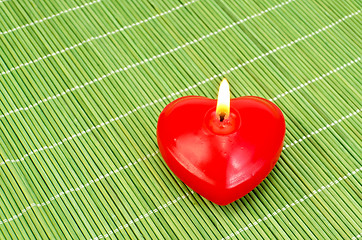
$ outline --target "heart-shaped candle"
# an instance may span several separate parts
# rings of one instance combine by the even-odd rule
[[[285,131],[285,121],[282,113],[276,105],[265,99],[253,96],[230,99],[228,83],[225,79],[220,86],[218,101],[204,97],[194,96],[183,97],[176,100],[166,106],[159,117],[157,129],[157,138],[160,151],[166,163],[178,178],[197,193],[209,200],[220,205],[226,205],[242,197],[251,191],[265,179],[276,163],[282,150]]]

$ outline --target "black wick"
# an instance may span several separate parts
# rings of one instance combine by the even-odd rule
[[[225,120],[226,113],[221,113],[219,114],[220,122],[223,122],[224,118]]]

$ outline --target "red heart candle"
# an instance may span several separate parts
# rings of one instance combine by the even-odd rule
[[[157,131],[157,138],[160,152],[169,167],[183,182],[197,193],[209,200],[220,205],[226,205],[242,197],[251,191],[265,179],[276,163],[282,150],[285,131],[285,121],[282,113],[276,105],[266,99],[251,96],[232,99],[220,98],[221,86],[218,101],[204,97],[194,96],[183,97],[176,100],[167,105],[159,116]],[[225,95],[230,94],[227,86],[227,91]]]

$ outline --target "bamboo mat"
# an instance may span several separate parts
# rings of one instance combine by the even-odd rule
[[[361,1],[313,0],[244,0],[240,1],[224,0],[165,1],[153,0],[40,1],[0,0],[0,239],[231,239],[355,239],[361,237],[361,65]],[[167,104],[180,96],[197,95],[216,98],[219,81],[224,77],[230,81],[232,97],[255,95],[270,99],[284,112],[287,127],[284,149],[276,166],[268,177],[248,195],[227,206],[217,206],[194,193],[171,173],[157,150],[156,131],[157,117]]]

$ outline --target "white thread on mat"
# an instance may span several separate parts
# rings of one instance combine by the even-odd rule
[[[99,124],[81,132],[82,133],[75,134],[67,138],[65,138],[61,141],[49,146],[45,146],[30,152],[18,159],[6,159],[2,162],[0,162],[0,166],[10,162],[15,163],[21,161],[37,152],[43,151],[47,149],[51,149],[57,146],[62,145],[65,141],[69,141],[75,137],[78,137],[95,129],[109,124],[114,121],[115,121],[132,114],[137,111],[141,109],[146,108],[158,102],[160,102],[172,97],[175,95],[179,95],[182,91],[179,91],[161,99],[156,100],[147,104],[137,107],[131,111],[118,117],[111,119],[104,123]],[[316,78],[298,86],[293,88],[290,90],[278,95],[272,99],[270,99],[272,102],[286,95],[302,88],[312,83],[322,79],[347,67],[361,60],[361,57],[356,59],[342,65]],[[190,88],[186,88],[184,91],[185,92],[191,89]]]
[[[334,181],[332,181],[328,184],[318,189],[314,190],[309,194],[304,196],[298,200],[296,200],[290,204],[285,205],[284,207],[276,210],[272,213],[267,214],[265,217],[257,219],[257,220],[240,229],[235,232],[230,234],[224,238],[220,240],[230,239],[230,238],[240,234],[240,233],[249,229],[254,226],[258,225],[261,222],[265,221],[270,218],[296,205],[301,203],[309,198],[310,198],[319,193],[335,185],[362,170],[362,166],[361,168],[355,170],[349,173],[342,177],[340,177]]]
[[[351,238],[351,240],[355,240],[361,237],[362,235],[362,233],[359,233],[359,234]]]
[[[96,0],[88,3],[64,10],[60,12],[47,17],[45,17],[42,19],[36,20],[30,23],[28,23],[24,25],[13,28],[3,32],[0,32],[0,35],[4,35],[18,30],[21,29],[37,24],[61,15],[66,13],[80,9],[94,4],[102,1],[100,0]]]
[[[83,84],[74,86],[74,87],[67,89],[62,92],[52,96],[50,96],[28,106],[15,109],[0,115],[0,119],[1,118],[20,111],[25,111],[37,106],[43,103],[48,101],[53,100],[75,90],[85,88],[85,87],[100,81],[110,76],[120,72],[129,70],[129,69],[137,67],[146,63],[170,54],[188,46],[194,44],[219,33],[235,26],[253,18],[260,16],[267,12],[283,6],[284,5],[280,4],[259,13],[245,18],[235,23],[229,25],[223,28],[216,31],[203,36],[190,42],[184,44],[168,51],[143,60],[143,61],[131,64],[126,67],[120,68],[112,71],[88,82],[84,82]],[[78,44],[73,45],[73,46],[39,58],[35,60],[25,63],[7,70],[0,73],[0,76],[7,74],[21,67],[26,66],[47,58],[61,53],[82,45],[87,42],[116,33],[117,29],[116,31],[95,37],[93,37]],[[285,5],[296,0],[290,0],[286,2],[283,4]],[[194,1],[187,3],[188,4],[193,3]],[[144,22],[147,20],[143,20],[140,22]],[[165,13],[168,13],[172,10],[170,10]],[[124,26],[123,30],[126,28]],[[148,18],[152,19],[153,17]]]
[[[174,11],[198,1],[200,0],[194,0],[183,4],[182,4],[169,10],[153,16],[149,17],[148,18],[132,24],[123,27],[110,32],[105,33],[95,37],[92,37],[88,39],[73,45],[57,51],[38,58],[11,68],[2,72],[0,72],[0,76],[5,75],[22,67],[30,65],[42,60],[49,58],[68,51],[83,45],[92,41],[95,40],[109,36],[133,27],[157,18],[168,14]],[[76,88],[77,86],[73,87]],[[58,97],[57,95],[54,96]],[[43,99],[46,100],[47,98]]]
[[[134,109],[120,116],[113,119],[110,119],[107,123],[111,121],[118,120],[131,114],[132,114],[142,108],[146,108],[156,103],[161,102],[167,99],[188,91],[214,79],[220,77],[245,66],[257,60],[265,57],[275,52],[290,46],[300,41],[304,41],[304,40],[320,33],[338,24],[351,17],[360,13],[360,10],[334,22],[333,23],[310,34],[306,35],[291,42],[282,46],[278,47],[250,60],[229,69],[213,76],[209,78],[190,86],[177,92],[172,93],[166,97],[160,98],[141,106],[138,106]],[[54,99],[62,95],[64,95],[68,92],[73,91],[79,88],[82,88],[89,84],[93,84],[95,82],[100,81],[109,76],[118,72],[126,70],[134,66],[129,66],[122,69],[118,69],[101,77],[90,82],[87,82],[83,85],[77,86],[71,89],[67,89],[67,90],[59,94],[46,98],[24,108],[15,109],[1,115],[0,114],[0,118],[1,118],[20,111],[25,111],[49,100]],[[85,130],[90,132],[90,131],[95,129],[94,125],[91,129]],[[7,159],[5,162],[12,161],[16,161]],[[359,61],[360,57],[356,60]],[[149,60],[150,62],[153,58]],[[107,124],[101,123],[105,125]],[[332,70],[335,71],[336,69]]]
[[[289,94],[307,86],[310,85],[310,84],[323,79],[323,78],[327,77],[332,74],[337,72],[351,65],[360,61],[361,59],[359,56],[358,58],[340,66],[320,76],[306,82],[283,93],[278,95],[275,97],[271,99],[268,100],[272,101],[276,101],[276,100]]]
[[[307,135],[302,137],[303,138],[298,139],[293,142],[288,144],[283,147],[283,150],[301,142],[308,138],[321,132],[328,129],[329,128],[335,125],[340,123],[345,120],[353,116],[353,115],[357,115],[362,109],[357,109],[356,111],[349,114],[350,115],[345,116],[340,119],[336,120],[333,122],[325,126],[314,131]]]
[[[27,207],[22,210],[19,214],[15,215],[8,219],[0,220],[0,225],[14,220],[18,218],[28,211],[29,210],[34,207],[41,207],[49,204],[53,201],[62,196],[70,193],[74,191],[79,191],[82,189],[87,187],[104,178],[106,178],[115,174],[119,172],[137,164],[140,162],[152,157],[159,153],[160,152],[156,151],[155,152],[147,154],[145,157],[141,158],[127,164],[109,172],[106,174],[98,176],[96,179],[91,180],[84,184],[82,184],[74,188],[72,188],[64,190],[56,195],[41,203],[35,204],[37,203],[32,203]]]
[[[28,211],[29,210],[34,207],[41,207],[49,204],[56,199],[62,196],[70,193],[74,191],[79,191],[84,188],[85,188],[98,181],[121,171],[137,164],[140,162],[152,157],[158,154],[159,150],[154,152],[146,155],[145,157],[137,159],[136,161],[127,164],[117,169],[107,173],[108,174],[101,175],[95,179],[91,180],[84,184],[77,186],[79,187],[64,190],[56,195],[41,203],[35,204],[37,203],[32,203],[27,207],[23,209],[20,213],[8,219],[3,219],[5,220],[0,221],[0,225],[18,218]],[[342,118],[344,120],[354,115],[355,112],[352,113],[347,115],[338,120],[334,121],[334,125],[338,124],[342,122]],[[182,196],[175,199],[172,201],[174,203],[180,200],[179,198],[183,198]],[[316,130],[314,135],[319,133],[320,131]],[[302,141],[297,141],[298,144]],[[359,113],[360,110],[355,111]],[[304,140],[304,137],[300,138]],[[356,172],[352,172],[353,175]]]
[[[351,176],[362,170],[362,167],[346,175],[337,179],[322,187],[313,191],[309,194],[304,196],[298,200],[298,199],[291,203],[286,205],[282,208],[276,210],[272,213],[267,214],[265,217],[258,219],[254,222],[251,223],[226,237],[220,240],[230,239],[232,236],[240,234],[240,233],[249,229],[254,226],[255,226],[261,222],[273,217],[281,212],[286,210],[296,205],[301,203],[307,199],[310,198],[316,194],[321,192],[329,188],[334,185],[335,185]],[[166,204],[161,205],[153,210],[152,210],[147,213],[142,215],[137,218],[130,221],[126,224],[120,226],[116,229],[110,231],[106,234],[93,238],[93,240],[97,240],[101,238],[107,238],[110,234],[114,234],[125,228],[127,228],[131,225],[144,218],[148,217],[152,214],[169,206],[173,203],[174,204],[190,195],[194,193],[193,190],[191,193],[187,193],[184,195],[166,203]]]
[[[218,77],[221,77],[229,73],[247,65],[257,60],[267,56],[280,50],[291,46],[300,41],[303,41],[324,31],[331,27],[332,27],[357,14],[358,13],[353,13],[349,15],[342,18],[335,22],[312,33],[299,38],[289,43],[276,48],[250,60],[236,66],[226,71],[224,71],[209,78],[199,82],[182,90],[177,91],[179,92],[172,93],[166,97],[163,97],[153,101],[141,106],[138,106],[132,110],[117,117],[109,119],[108,121],[99,124],[81,132],[68,137],[50,146],[45,146],[35,150],[31,151],[18,159],[6,159],[2,162],[0,162],[0,166],[6,163],[10,162],[14,163],[17,162],[22,161],[27,157],[37,152],[42,151],[56,147],[62,144],[67,141],[71,140],[74,138],[79,137],[94,130],[107,125],[112,122],[128,116],[132,114],[141,109],[146,108],[157,103],[181,94],[182,92],[186,92],[190,90],[206,83]]]

